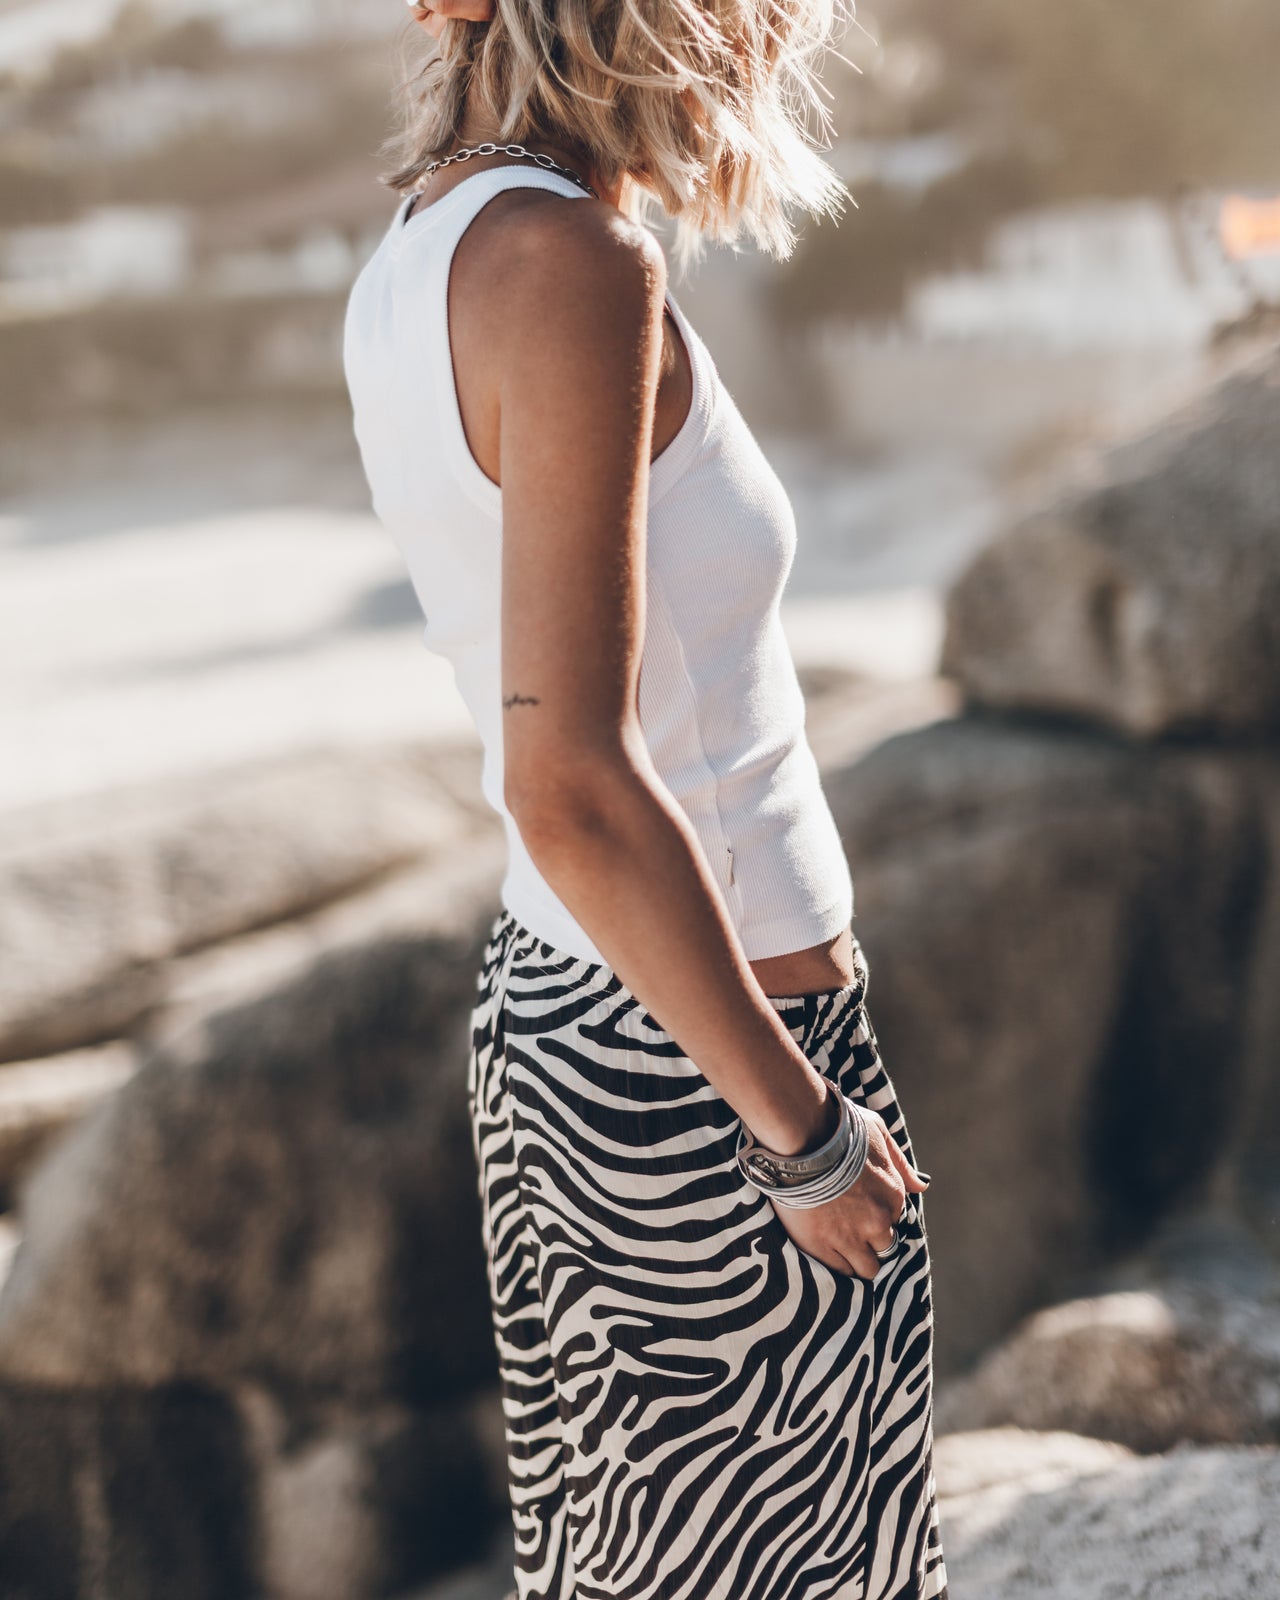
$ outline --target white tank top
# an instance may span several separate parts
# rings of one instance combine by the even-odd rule
[[[852,921],[853,893],[847,861],[805,732],[805,704],[779,614],[780,599],[796,549],[795,520],[786,494],[721,381],[705,346],[668,295],[693,368],[693,399],[686,422],[651,466],[647,531],[646,622],[637,707],[654,766],[693,826],[748,960],[788,953],[831,939]],[[602,963],[605,958],[537,870],[504,803],[500,659],[502,495],[469,452],[456,397],[447,323],[447,280],[455,245],[481,208],[500,191],[520,185],[583,198],[573,182],[537,167],[511,165],[474,174],[406,221],[407,197],[351,290],[345,321],[344,358],[356,434],[377,515],[402,552],[426,620],[424,643],[448,660],[484,744],[483,795],[506,824],[509,860],[501,891],[503,904],[530,932],[576,958]]]

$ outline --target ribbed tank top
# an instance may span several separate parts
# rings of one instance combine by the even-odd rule
[[[748,960],[790,953],[832,938],[852,921],[853,891],[848,864],[805,731],[805,703],[781,620],[780,599],[794,558],[797,529],[788,497],[728,393],[704,345],[670,294],[667,300],[694,370],[692,406],[676,437],[651,464],[648,496],[646,614],[638,703],[641,726],[657,772],[691,823]],[[406,221],[407,197],[351,290],[345,318],[344,361],[357,439],[376,514],[402,551],[423,613],[425,646],[447,659],[483,742],[483,796],[505,822],[509,858],[500,893],[504,905],[531,933],[576,958],[603,963],[602,954],[538,871],[504,802],[500,658],[502,494],[470,453],[458,405],[449,340],[446,288],[454,249],[479,210],[500,191],[517,186],[585,198],[573,182],[540,168],[510,165],[474,174]]]

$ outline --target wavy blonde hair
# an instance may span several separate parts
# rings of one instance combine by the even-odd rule
[[[654,202],[674,221],[679,258],[695,259],[705,238],[734,244],[745,234],[770,254],[786,258],[797,240],[791,211],[837,216],[849,194],[820,153],[830,138],[831,122],[816,71],[838,28],[852,16],[854,0],[497,0],[497,15],[488,23],[451,22],[422,71],[407,85],[405,129],[394,144],[402,164],[384,180],[401,192],[417,185],[427,164],[449,153],[466,110],[499,130],[503,142],[543,140],[587,150],[606,184],[628,175],[637,183],[642,213]]]

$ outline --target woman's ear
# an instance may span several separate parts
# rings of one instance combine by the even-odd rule
[[[448,22],[452,20],[487,22],[493,19],[496,9],[496,0],[429,0],[425,3],[420,3],[416,0],[408,0],[416,22],[433,38],[439,38]]]

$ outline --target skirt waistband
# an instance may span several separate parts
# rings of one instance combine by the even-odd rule
[[[766,996],[772,1006],[794,1027],[798,1022],[811,1020],[820,1009],[827,1010],[836,1002],[841,1008],[862,1006],[870,975],[865,953],[855,936],[851,942],[856,975],[849,984],[829,989],[782,996]],[[575,966],[587,971],[594,967],[604,971],[610,970],[602,963],[593,963],[562,951],[530,930],[504,905],[495,918],[491,941],[512,940],[532,944],[541,960],[554,963],[558,972],[562,973]]]

